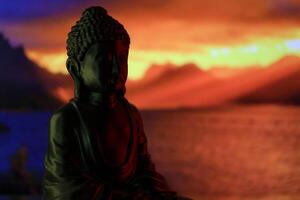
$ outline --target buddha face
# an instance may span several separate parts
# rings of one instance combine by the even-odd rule
[[[128,56],[129,46],[127,42],[122,40],[115,40],[115,41],[96,43],[91,46],[88,50],[84,58],[80,63],[80,75],[82,79],[84,85],[92,92],[112,93],[123,88],[127,79],[128,70],[128,66],[127,62],[128,60]]]

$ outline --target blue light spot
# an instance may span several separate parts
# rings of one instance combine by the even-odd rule
[[[285,43],[286,47],[290,50],[292,51],[296,51],[300,50],[300,40],[287,40]]]

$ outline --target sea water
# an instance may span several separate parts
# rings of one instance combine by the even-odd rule
[[[206,109],[152,110],[141,111],[144,124],[144,129],[148,139],[148,146],[151,157],[156,166],[157,171],[164,175],[172,188],[182,194],[190,196],[196,199],[225,200],[247,199],[252,200],[277,200],[300,199],[300,107],[273,105],[253,105],[251,106],[230,106],[218,108]],[[43,170],[43,160],[47,145],[48,123],[52,112],[0,112],[0,123],[4,124],[10,129],[6,132],[0,132],[0,172],[9,170],[11,156],[23,145],[27,146],[29,154],[28,161],[28,169],[42,176]]]

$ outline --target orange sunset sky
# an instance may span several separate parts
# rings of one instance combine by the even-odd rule
[[[220,67],[243,68],[256,65],[267,66],[288,54],[300,55],[300,0],[211,0],[207,1],[191,0],[187,1],[179,0],[144,0],[138,1],[128,0],[126,1],[75,1],[74,5],[39,16],[24,17],[20,19],[11,19],[1,16],[0,23],[0,31],[6,35],[14,45],[20,44],[24,45],[27,55],[41,66],[52,72],[61,72],[66,73],[65,65],[66,57],[65,43],[67,34],[72,26],[79,17],[81,12],[88,6],[95,5],[104,6],[112,16],[119,20],[127,29],[131,37],[131,49],[129,57],[129,79],[137,79],[142,77],[150,65],[172,63],[179,66],[186,63],[193,63],[203,69],[208,69],[216,66]],[[63,0],[64,4],[72,4],[72,1]]]

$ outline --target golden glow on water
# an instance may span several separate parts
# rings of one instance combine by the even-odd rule
[[[173,63],[177,65],[181,65],[187,63],[194,63],[205,70],[215,66],[225,66],[233,68],[242,68],[255,65],[267,66],[286,55],[290,55],[291,54],[300,56],[300,37],[298,38],[288,38],[284,39],[280,38],[262,38],[258,39],[253,38],[253,42],[243,43],[236,45],[227,46],[199,45],[194,52],[182,52],[176,48],[174,51],[146,50],[136,49],[132,46],[129,57],[129,79],[136,79],[141,78],[146,70],[153,64],[158,64]],[[66,59],[66,52],[50,53],[42,53],[32,50],[28,50],[27,55],[41,66],[45,67],[50,71],[56,73],[61,72],[66,73],[65,63]]]

